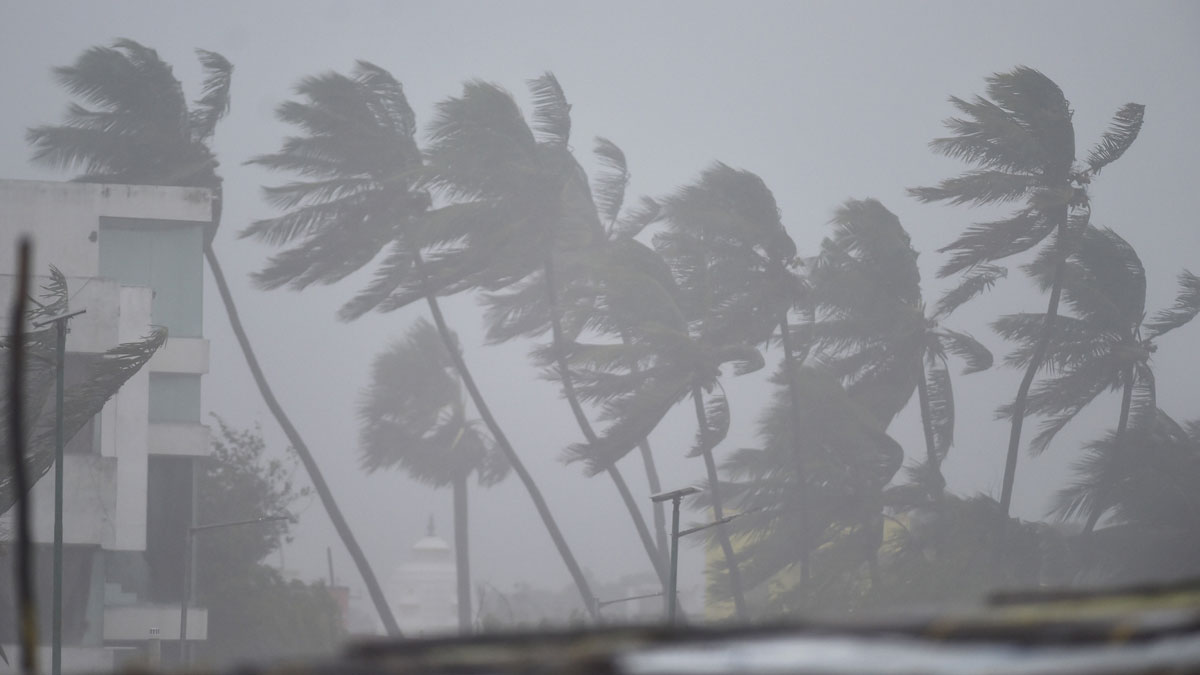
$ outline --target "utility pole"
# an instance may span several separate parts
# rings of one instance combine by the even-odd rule
[[[652,495],[651,500],[656,503],[670,500],[672,504],[672,524],[671,547],[669,579],[666,597],[667,619],[668,625],[674,626],[676,621],[677,593],[678,551],[680,508],[682,498],[700,492],[699,488],[690,486],[676,490]]]
[[[202,531],[286,520],[291,520],[291,515],[276,515],[246,520],[200,525],[188,527],[186,531],[183,571],[182,593],[180,607],[180,624],[179,639],[180,667],[188,666],[187,636],[188,608],[192,591],[192,584],[194,577],[191,567],[193,554],[194,534]]]
[[[67,323],[71,318],[83,314],[87,310],[80,310],[53,317],[33,324],[37,329],[54,323],[56,332],[56,408],[55,431],[55,483],[54,506],[53,546],[52,639],[52,675],[61,675],[62,621],[62,581],[63,553],[64,449],[65,445],[64,430],[65,370]]]

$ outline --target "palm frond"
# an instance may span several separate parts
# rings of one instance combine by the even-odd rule
[[[984,345],[968,334],[943,328],[938,331],[939,341],[949,352],[963,359],[966,363],[963,373],[964,375],[982,371],[991,367],[993,363],[993,355]]]
[[[1153,339],[1190,322],[1200,311],[1200,277],[1184,269],[1178,276],[1180,289],[1175,302],[1171,308],[1159,311],[1146,325],[1147,337]]]
[[[966,173],[961,176],[944,180],[937,187],[910,188],[909,194],[923,203],[945,201],[953,205],[969,204],[976,206],[1015,201],[1027,197],[1039,186],[1038,177],[993,170],[981,170]]]
[[[570,113],[571,107],[559,82],[552,73],[546,72],[541,76],[530,81],[529,86],[534,99],[533,129],[541,134],[540,141],[553,144],[568,145],[571,125]]]
[[[945,459],[954,441],[955,410],[950,371],[943,362],[938,362],[927,370],[929,399],[930,423],[934,439],[934,456],[927,459],[937,467]]]
[[[944,277],[974,267],[1008,257],[1026,251],[1044,241],[1054,230],[1057,225],[1042,210],[1027,208],[1019,211],[1009,218],[1004,220],[973,224],[953,242],[938,251],[944,253],[951,252],[951,258],[938,270],[938,277]]]
[[[194,102],[194,107],[190,113],[191,128],[193,138],[199,141],[206,141],[213,136],[217,124],[228,112],[230,105],[230,91],[232,79],[233,66],[226,58],[215,52],[197,49],[196,52],[205,73],[201,97]]]
[[[624,153],[620,148],[608,139],[596,137],[594,151],[601,168],[593,180],[592,191],[597,207],[605,223],[611,227],[616,223],[624,202],[626,189],[630,178]]]
[[[1115,115],[1110,127],[1103,135],[1101,140],[1091,151],[1087,160],[1091,174],[1098,174],[1104,167],[1120,158],[1129,148],[1137,138],[1143,123],[1145,106],[1134,103],[1126,103]]]
[[[696,431],[696,438],[692,448],[688,453],[688,457],[698,457],[711,450],[721,443],[728,435],[731,417],[729,404],[725,395],[720,394],[709,397],[704,406],[705,414],[704,425]]]
[[[1000,279],[1007,277],[1007,268],[991,264],[983,263],[967,269],[960,283],[945,293],[939,300],[934,314],[934,318],[943,318],[948,316],[959,307],[990,289]]]

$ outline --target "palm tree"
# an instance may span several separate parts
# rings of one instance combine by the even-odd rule
[[[362,463],[367,472],[398,466],[414,479],[438,487],[451,486],[453,490],[459,629],[464,635],[472,630],[471,591],[468,538],[467,481],[473,473],[481,485],[490,486],[502,480],[510,466],[478,420],[468,418],[467,408],[453,364],[436,328],[426,321],[420,320],[408,331],[405,340],[391,344],[373,363],[371,384],[364,392],[360,406]]]
[[[1042,329],[1011,408],[1011,426],[1000,500],[1003,513],[1009,512],[1028,393],[1054,334],[1062,289],[1061,276],[1067,259],[1090,214],[1087,186],[1101,170],[1124,154],[1135,140],[1143,122],[1144,105],[1125,104],[1083,165],[1077,163],[1070,105],[1059,87],[1041,72],[1024,66],[988,77],[987,96],[968,101],[953,96],[950,101],[965,116],[944,122],[953,135],[932,141],[934,151],[978,167],[936,186],[911,189],[910,193],[923,202],[946,201],[955,205],[981,205],[1023,202],[1008,219],[972,224],[963,235],[942,250],[952,255],[938,274],[943,277],[964,271],[964,285],[978,289],[981,277],[994,280],[993,268],[981,266],[1034,248],[1049,240],[1047,255],[1051,270],[1050,294]]]
[[[212,243],[221,219],[221,178],[216,174],[217,161],[209,146],[217,124],[229,109],[232,66],[222,55],[202,50],[197,51],[206,75],[201,96],[189,110],[180,82],[173,76],[171,67],[153,50],[129,39],[117,40],[112,47],[94,47],[84,52],[73,65],[55,69],[55,75],[67,90],[95,108],[72,104],[62,125],[33,127],[27,137],[34,148],[34,161],[63,169],[83,169],[76,181],[200,187],[214,191],[213,222],[204,239],[204,254],[238,343],[262,397],[298,455],[330,519],[354,561],[389,635],[399,635],[399,630],[368,561],[357,542],[310,450],[276,399],[260,367],[240,318]]]
[[[1194,487],[1200,476],[1200,419],[1180,425],[1159,409],[1133,422],[1129,433],[1118,435],[1115,430],[1086,446],[1086,455],[1075,464],[1077,482],[1060,491],[1054,512],[1063,519],[1088,514],[1090,523],[1096,514],[1110,514],[1110,522],[1086,537],[1084,549],[1089,555],[1083,562],[1084,572],[1108,583],[1160,582],[1166,578],[1185,578],[1194,574],[1200,561],[1195,544],[1200,520],[1200,500]]]
[[[303,289],[314,283],[333,284],[372,262],[386,249],[372,282],[341,309],[342,319],[353,319],[373,310],[392,311],[424,299],[450,358],[484,424],[522,482],[589,609],[594,611],[594,598],[586,580],[539,489],[488,407],[443,316],[437,296],[464,289],[463,279],[486,265],[485,260],[470,260],[459,269],[449,270],[445,259],[484,212],[474,204],[454,204],[432,211],[421,151],[415,141],[416,121],[399,82],[388,71],[360,60],[351,76],[332,73],[306,78],[296,87],[300,100],[283,103],[278,110],[279,119],[299,127],[303,135],[287,138],[279,152],[254,158],[254,163],[300,175],[300,180],[266,190],[267,198],[285,211],[283,215],[254,223],[241,234],[286,248],[254,277],[261,287]]]
[[[1062,428],[1104,391],[1121,391],[1120,413],[1108,452],[1116,452],[1126,446],[1129,427],[1146,430],[1158,407],[1151,358],[1157,350],[1156,338],[1191,321],[1200,310],[1200,278],[1186,271],[1180,275],[1181,291],[1175,305],[1146,320],[1145,309],[1146,278],[1144,268],[1134,248],[1112,230],[1088,227],[1082,234],[1062,273],[1063,297],[1072,314],[1059,317],[1058,336],[1046,351],[1045,362],[1054,374],[1033,388],[1027,401],[1027,412],[1047,417],[1031,446],[1033,452],[1043,452]],[[1027,364],[1035,348],[1043,319],[1039,314],[1013,314],[997,320],[994,325],[999,334],[1019,344],[1007,360],[1017,367]],[[1063,515],[1086,514],[1085,536],[1090,533],[1109,506],[1104,497],[1094,495],[1059,512]],[[1051,272],[1043,255],[1028,266],[1029,274],[1044,287],[1049,284]]]
[[[636,278],[655,281],[642,286],[655,291],[630,299],[628,312],[638,312],[622,329],[623,344],[577,349],[577,358],[587,363],[586,397],[605,403],[604,418],[613,422],[602,436],[570,450],[573,457],[587,458],[592,468],[614,462],[648,434],[675,404],[691,397],[699,429],[692,455],[704,458],[710,491],[708,501],[718,522],[726,519],[714,450],[728,432],[729,408],[724,393],[710,397],[723,363],[734,362],[738,374],[761,368],[764,360],[755,347],[769,340],[777,323],[785,336],[788,332],[787,315],[800,284],[788,271],[796,249],[781,223],[773,195],[758,176],[719,163],[703,172],[699,180],[645,210],[634,219],[634,229],[648,222],[661,222],[663,227],[653,238],[661,260],[645,259]],[[714,532],[724,554],[731,593],[739,618],[748,616],[733,545],[721,524]],[[620,373],[621,364],[642,362],[646,365]],[[785,353],[790,364],[790,340],[785,340]]]
[[[736,450],[722,466],[728,482],[722,484],[730,502],[742,515],[728,525],[732,533],[743,543],[741,561],[747,590],[769,586],[769,593],[777,592],[790,571],[798,567],[800,582],[794,586],[806,594],[814,593],[825,581],[809,589],[811,554],[826,542],[840,546],[849,559],[844,571],[866,565],[875,576],[875,553],[882,539],[882,491],[901,463],[904,450],[885,433],[876,416],[848,394],[835,377],[816,367],[793,365],[790,377],[783,363],[771,379],[776,388],[772,401],[758,420],[759,447]],[[795,427],[805,430],[796,442]]]
[[[914,472],[929,480],[936,497],[944,486],[939,470],[953,442],[954,404],[948,360],[950,353],[965,360],[964,375],[990,368],[994,359],[988,349],[969,335],[941,327],[940,320],[954,309],[955,297],[944,298],[933,314],[927,314],[921,291],[917,256],[899,219],[876,200],[848,200],[837,210],[832,220],[834,235],[824,241],[809,277],[810,289],[806,300],[813,306],[814,320],[803,329],[808,336],[814,356],[829,372],[842,381],[851,397],[875,415],[884,430],[917,391],[926,446],[926,459]]]
[[[604,258],[608,237],[587,177],[569,149],[570,107],[556,78],[548,73],[530,82],[535,104],[531,120],[526,120],[509,94],[491,83],[467,82],[462,95],[442,102],[430,130],[431,141],[428,151],[428,184],[450,202],[454,220],[469,218],[462,241],[435,254],[432,264],[450,292],[477,288],[485,291],[490,342],[497,343],[521,337],[551,336],[549,353],[542,351],[539,361],[561,385],[563,394],[587,443],[598,438],[579,397],[569,362],[572,342],[587,325],[565,325],[564,316],[578,294],[588,294],[595,281],[594,262]],[[618,467],[612,463],[601,468],[615,484],[657,575],[666,584],[665,562]],[[601,201],[601,207],[614,208],[612,201]]]

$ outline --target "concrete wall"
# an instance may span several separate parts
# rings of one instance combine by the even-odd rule
[[[34,236],[34,271],[44,270],[52,263],[68,276],[98,277],[98,230],[100,217],[131,218],[208,222],[212,216],[212,193],[206,189],[153,186],[135,186],[55,182],[2,180],[0,187],[0,250],[13,251],[19,234],[29,234]],[[15,274],[15,254],[0,255],[0,275]]]

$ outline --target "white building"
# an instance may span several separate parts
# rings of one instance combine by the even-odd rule
[[[67,276],[71,310],[85,309],[87,313],[72,319],[67,344],[67,379],[83,377],[80,367],[72,368],[72,355],[100,352],[147,335],[152,324],[168,327],[169,340],[146,366],[125,385],[96,418],[68,444],[65,457],[63,663],[64,671],[111,669],[143,651],[151,638],[160,638],[165,661],[171,658],[179,632],[185,529],[193,522],[193,462],[210,451],[209,431],[200,420],[201,377],[208,370],[209,346],[202,332],[203,237],[212,217],[212,193],[203,189],[0,180],[0,292],[6,317],[15,281],[15,243],[22,232],[34,237],[34,273],[44,275],[52,264]],[[54,472],[50,472],[33,487],[34,536],[38,544],[38,600],[44,646],[40,663],[49,665],[50,556],[52,537]],[[207,611],[198,607],[188,614],[188,639],[204,640],[207,626]],[[0,557],[3,615],[11,617],[11,561]],[[15,628],[0,619],[0,639],[10,657],[15,654]],[[0,523],[0,531],[12,532],[9,513]]]
[[[397,567],[389,583],[387,595],[389,603],[396,613],[397,622],[405,635],[414,636],[453,633],[458,629],[455,557],[450,546],[445,540],[437,536],[431,519],[425,536],[417,541],[411,549],[410,559]]]

